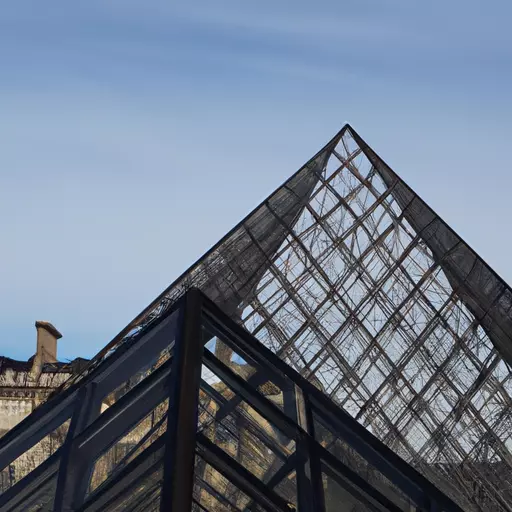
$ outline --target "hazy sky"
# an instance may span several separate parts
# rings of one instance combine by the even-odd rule
[[[60,358],[91,357],[190,264],[330,139],[346,121],[508,281],[512,283],[510,221],[512,214],[511,177],[512,3],[508,1],[441,0],[245,1],[50,1],[5,2],[0,12],[0,354],[26,359],[35,351],[35,319],[50,320],[65,334],[59,345]]]

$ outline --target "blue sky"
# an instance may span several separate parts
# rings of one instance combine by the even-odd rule
[[[509,1],[438,0],[278,1],[147,1],[29,2],[21,0],[4,4],[0,14],[0,237],[0,353],[25,359],[35,351],[35,319],[51,320],[65,335],[59,346],[60,358],[91,357],[191,263],[322,146],[346,121],[508,281],[512,283],[510,221],[512,217],[510,143],[512,132],[512,35],[509,27],[512,5]]]

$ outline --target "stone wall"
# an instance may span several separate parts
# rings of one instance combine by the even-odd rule
[[[0,357],[0,438],[29,415],[57,389],[74,374],[83,368],[88,361],[78,358],[68,364],[56,361],[57,351],[57,340],[62,336],[50,322],[36,321],[37,336],[36,353],[27,361],[20,361],[5,357]],[[0,468],[0,492],[5,491],[38,466],[57,450],[64,440],[69,425],[67,421],[14,461],[7,468]]]
[[[61,363],[46,365],[39,374],[32,372],[32,361],[22,362],[0,356],[0,437],[15,426],[33,411],[37,406],[45,401],[49,395],[71,376],[72,370]]]
[[[2,436],[33,412],[35,408],[46,400],[50,394],[54,391],[73,374],[73,366],[61,363],[45,364],[38,373],[33,371],[33,360],[23,362],[1,357],[0,362],[0,436]],[[0,492],[5,491],[47,459],[62,443],[66,434],[69,422],[67,422],[43,439],[36,445],[17,459],[7,467],[0,470]]]

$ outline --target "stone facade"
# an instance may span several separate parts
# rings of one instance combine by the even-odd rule
[[[38,321],[36,325],[37,333],[37,342],[36,353],[27,361],[20,361],[0,356],[0,437],[18,424],[43,402],[72,375],[80,371],[88,361],[80,357],[69,363],[57,362],[57,342],[62,336],[56,328],[48,322]],[[63,442],[69,422],[66,422],[6,468],[2,468],[0,475],[0,492],[4,491],[49,457]]]

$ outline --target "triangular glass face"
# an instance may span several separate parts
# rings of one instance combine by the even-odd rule
[[[512,443],[510,439],[512,385],[509,368],[496,349],[504,340],[476,318],[482,308],[489,312],[485,293],[492,288],[495,302],[508,289],[418,197],[363,144],[355,143],[356,136],[350,129],[343,133],[299,218],[272,260],[242,316],[243,324],[264,343],[317,385],[363,425],[465,506],[476,503],[493,503],[497,488],[503,487],[502,472],[509,466]],[[460,275],[468,259],[473,267],[481,266],[478,276]],[[488,290],[475,281],[486,271]],[[458,267],[450,260],[462,246],[467,253],[459,252]],[[380,169],[370,161],[366,154],[381,165]],[[497,319],[504,326],[510,318]]]
[[[98,363],[120,344],[147,329],[189,286],[198,287],[268,347],[315,384],[380,439],[466,509],[501,510],[504,503],[512,502],[512,486],[508,476],[512,468],[512,384],[509,363],[512,359],[512,294],[510,288],[377,156],[350,126],[346,126],[333,140],[166,291],[95,359]],[[229,351],[218,356],[230,359]]]

